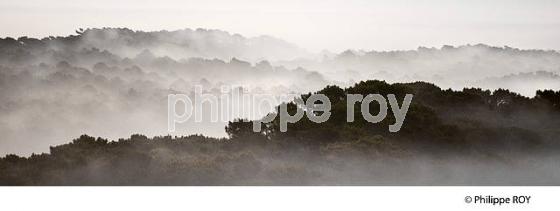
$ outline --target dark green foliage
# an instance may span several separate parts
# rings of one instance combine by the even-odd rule
[[[538,90],[536,93],[536,97],[537,99],[545,101],[545,103],[555,109],[560,109],[560,91],[546,90]]]
[[[345,89],[335,86],[329,86],[317,92],[328,96],[332,103],[331,117],[327,122],[320,124],[314,123],[305,118],[296,123],[288,125],[288,132],[279,132],[278,119],[264,125],[262,132],[256,133],[251,129],[254,122],[240,119],[229,123],[225,129],[230,138],[218,139],[196,135],[184,137],[163,136],[151,138],[138,134],[115,142],[83,135],[68,144],[52,147],[49,154],[33,155],[27,158],[9,154],[0,159],[0,185],[218,185],[269,184],[279,185],[290,184],[319,184],[323,181],[340,184],[341,178],[329,179],[329,175],[351,168],[343,162],[353,162],[362,172],[373,171],[368,163],[381,160],[396,163],[427,156],[443,159],[462,157],[503,162],[534,154],[558,153],[557,139],[560,128],[559,92],[547,90],[537,92],[536,98],[527,98],[505,90],[491,91],[471,88],[460,91],[442,90],[432,84],[421,82],[402,84],[389,84],[383,81],[364,81]],[[403,126],[398,133],[390,133],[387,127],[395,121],[391,114],[382,122],[375,124],[367,122],[357,113],[355,122],[346,122],[346,97],[348,93],[367,94],[396,94],[400,104],[405,94],[412,93],[414,97]],[[301,108],[290,102],[287,110],[292,113]],[[301,96],[305,101],[310,94]],[[320,173],[328,169],[328,174]]]

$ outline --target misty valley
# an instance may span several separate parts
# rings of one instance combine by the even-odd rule
[[[267,36],[247,37],[218,30],[196,29],[145,32],[122,28],[78,29],[74,35],[42,38],[0,38],[0,185],[559,185],[560,165],[557,161],[560,148],[560,53],[552,50],[524,50],[506,46],[496,47],[483,44],[469,44],[461,46],[423,47],[414,50],[388,51],[349,50],[339,53],[325,51],[314,53],[282,40]],[[267,108],[253,102],[236,104],[221,100],[216,102],[238,112],[248,108],[259,108],[266,112],[256,115],[242,112],[223,115],[216,122],[212,116],[213,107],[201,103],[189,109],[202,115],[201,119],[181,117],[188,109],[177,96],[193,99],[197,96],[196,86],[206,95],[235,97],[240,93],[278,97],[290,95]],[[182,110],[175,116],[169,116],[168,111]],[[224,94],[223,86],[233,88]]]

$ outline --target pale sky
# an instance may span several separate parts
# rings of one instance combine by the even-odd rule
[[[160,0],[156,1],[140,0],[59,0],[55,1],[37,0],[20,0],[14,1],[0,0],[0,37],[16,37],[23,36],[38,37],[73,34],[77,28],[100,27],[126,27],[137,30],[171,30],[187,28],[202,28],[219,29],[247,36],[270,35],[287,41],[312,51],[326,49],[337,52],[347,49],[380,50],[415,49],[419,46],[438,47],[446,44],[455,45],[482,43],[499,46],[506,45],[519,48],[560,49],[560,0],[426,0],[406,1],[346,0],[342,1],[326,0],[281,0],[277,1],[255,0],[243,0],[239,1],[227,0]]]

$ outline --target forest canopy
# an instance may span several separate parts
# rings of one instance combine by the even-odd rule
[[[505,90],[488,91],[476,88],[466,88],[461,91],[443,90],[432,84],[423,82],[390,84],[383,81],[371,80],[359,82],[348,88],[329,86],[315,92],[328,96],[332,103],[332,116],[326,123],[317,124],[304,119],[288,126],[288,132],[279,132],[278,119],[264,125],[265,129],[258,133],[252,132],[252,121],[240,119],[230,122],[225,129],[229,137],[217,139],[200,135],[182,136],[158,136],[151,138],[138,134],[114,141],[83,135],[69,143],[51,147],[49,153],[34,154],[29,157],[8,155],[0,159],[0,185],[248,185],[371,184],[456,184],[528,185],[557,184],[558,178],[548,173],[557,171],[556,166],[547,162],[554,159],[559,149],[557,138],[560,133],[560,92],[549,90],[538,91],[536,97],[530,98]],[[401,131],[391,134],[386,128],[395,121],[388,119],[376,124],[370,123],[356,116],[356,121],[350,123],[346,121],[345,97],[347,93],[369,94],[373,93],[402,95],[413,92],[415,96]],[[496,169],[486,172],[470,172],[464,169],[469,167],[486,168],[491,164]],[[423,180],[415,179],[413,172],[434,175]],[[444,172],[424,172],[421,168],[436,168]],[[510,174],[507,179],[496,181],[494,176]],[[310,93],[301,96],[304,100]],[[292,110],[301,108],[289,106]],[[464,171],[456,172],[460,167]]]

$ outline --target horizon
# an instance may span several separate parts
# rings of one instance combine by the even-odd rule
[[[267,35],[292,43],[311,52],[326,50],[333,52],[341,52],[348,49],[385,51],[398,50],[412,50],[422,46],[431,47],[447,45],[458,46],[468,44],[483,43],[492,46],[511,46],[522,49],[560,50],[560,43],[555,40],[560,34],[560,14],[555,11],[560,2],[548,1],[533,2],[520,0],[513,1],[471,1],[467,2],[434,0],[410,3],[403,1],[390,2],[354,0],[350,2],[334,1],[308,1],[304,2],[290,1],[262,1],[246,0],[241,3],[234,3],[222,0],[185,2],[172,0],[166,0],[155,2],[126,0],[117,2],[111,2],[104,0],[93,3],[85,1],[71,1],[45,2],[33,0],[0,3],[0,22],[3,26],[3,37],[47,37],[51,35],[65,36],[72,35],[77,28],[123,27],[144,31],[171,30],[194,28],[218,29],[248,37]]]
[[[73,33],[65,34],[56,34],[36,37],[23,35],[21,36],[0,36],[0,39],[12,38],[17,40],[18,38],[25,37],[39,40],[51,37],[61,37],[78,36],[77,31],[81,29],[85,30],[96,29],[128,29],[137,32],[155,33],[164,31],[171,32],[175,32],[185,30],[190,30],[194,31],[198,30],[219,31],[227,33],[231,36],[239,35],[246,39],[250,39],[262,37],[268,37],[273,38],[302,49],[312,54],[320,54],[325,51],[335,54],[341,54],[348,51],[357,52],[390,52],[413,51],[417,51],[421,48],[440,50],[447,46],[450,46],[455,48],[466,47],[472,47],[480,45],[496,48],[503,48],[501,49],[509,48],[526,51],[537,50],[548,51],[552,51],[560,53],[560,49],[529,48],[524,48],[516,46],[506,45],[494,45],[486,43],[443,44],[439,46],[418,46],[407,49],[366,49],[362,48],[358,49],[354,48],[345,48],[338,51],[332,51],[327,49],[323,49],[318,51],[312,51],[287,40],[267,34],[263,34],[254,36],[248,36],[238,33],[215,28],[192,28],[188,27],[170,30],[168,29],[143,30],[126,27],[91,27],[87,28],[81,27],[73,30]],[[246,60],[241,59],[242,61]]]

